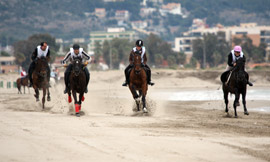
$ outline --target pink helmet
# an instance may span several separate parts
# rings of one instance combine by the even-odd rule
[[[234,49],[234,51],[239,52],[243,51],[242,50],[241,46],[235,46]]]

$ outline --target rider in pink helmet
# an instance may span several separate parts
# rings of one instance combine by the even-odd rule
[[[241,46],[235,46],[234,49],[235,52],[240,52],[241,54],[242,50]]]
[[[239,58],[243,58],[245,61],[246,59],[243,52],[242,53],[242,49],[241,46],[237,45],[236,45],[233,50],[232,50],[228,56],[228,60],[226,70],[224,73],[224,76],[226,72],[227,74],[227,72],[232,70],[235,65],[236,67],[236,62]],[[253,85],[248,79],[248,83],[250,86],[254,86]]]

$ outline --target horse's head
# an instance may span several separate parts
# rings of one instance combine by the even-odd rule
[[[244,72],[245,66],[245,62],[244,58],[240,57],[238,60],[237,58],[236,65],[235,69],[238,71],[239,70],[243,70]]]
[[[246,85],[247,81],[246,79],[245,66],[245,62],[244,58],[239,58],[236,62],[235,70],[236,74],[236,81],[239,87],[239,83],[240,84]]]
[[[142,67],[141,59],[141,55],[137,54],[134,54],[134,68],[135,74],[140,74]]]
[[[37,71],[39,76],[44,77],[48,76],[47,75],[47,65],[48,67],[47,59],[44,57],[40,57],[42,58],[38,58],[36,62],[36,71]]]
[[[78,57],[76,58],[74,58],[73,62],[72,60],[73,69],[73,73],[76,75],[74,76],[79,76],[80,73],[82,69],[82,58]]]

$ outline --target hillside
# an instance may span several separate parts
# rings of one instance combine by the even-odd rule
[[[23,1],[17,0],[0,0],[0,42],[4,46],[6,42],[2,40],[3,36],[19,39],[25,39],[29,36],[35,33],[49,33],[54,36],[66,39],[77,37],[88,37],[90,31],[102,29],[109,25],[112,26],[117,26],[117,22],[112,19],[116,10],[128,10],[130,13],[130,17],[129,21],[142,20],[139,14],[141,0],[126,0],[123,2],[105,2],[98,0],[79,0],[75,1],[69,0],[62,1],[52,0],[48,1],[36,0],[27,0]],[[176,26],[179,28],[179,32],[187,29],[191,24],[193,18],[207,18],[207,22],[210,26],[219,23],[226,25],[236,25],[242,22],[256,22],[261,25],[269,25],[270,11],[270,0],[222,0],[218,1],[212,0],[192,0],[164,0],[164,4],[171,2],[180,2],[183,9],[189,13],[188,17],[184,19],[180,16],[168,15],[167,17],[157,16],[152,16],[149,18],[163,23],[163,27],[169,32],[168,26]],[[89,13],[93,12],[95,8],[105,8],[107,14],[105,19],[98,19]],[[147,3],[149,7],[159,8],[162,4]],[[130,25],[127,26],[129,29]]]

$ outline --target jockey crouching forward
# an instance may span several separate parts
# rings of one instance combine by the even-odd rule
[[[32,87],[33,83],[32,76],[33,71],[34,71],[36,64],[36,62],[37,58],[46,57],[47,61],[48,60],[50,59],[50,52],[49,47],[46,42],[40,42],[42,43],[38,46],[37,47],[34,52],[33,52],[31,57],[32,61],[28,70],[29,77],[30,83],[29,87]],[[48,88],[50,85],[50,69],[48,64],[47,69],[48,74],[47,76],[48,84]]]
[[[136,43],[136,47],[133,48],[130,54],[129,59],[130,64],[126,67],[125,71],[125,75],[126,79],[125,83],[122,84],[122,86],[127,86],[129,83],[129,76],[130,70],[133,68],[134,64],[133,66],[133,61],[134,53],[141,55],[141,60],[142,58],[141,62],[143,67],[146,71],[147,77],[147,84],[151,85],[152,86],[155,84],[151,82],[151,70],[147,64],[145,63],[147,63],[146,50],[144,46],[143,45],[143,41],[141,40],[137,40]]]
[[[244,63],[246,59],[244,53],[243,54],[241,46],[235,46],[233,50],[232,50],[228,56],[228,60],[226,70],[224,73],[230,71],[234,68],[235,65],[236,67],[236,62],[239,58],[243,58],[244,59]],[[248,80],[247,79],[247,83],[249,86],[253,86],[253,84]],[[246,74],[248,75],[247,72]]]
[[[71,47],[70,50],[66,55],[64,59],[62,60],[62,64],[67,64],[65,63],[69,61],[71,62],[76,58],[80,57],[81,59],[82,57],[82,63],[83,61],[85,66],[86,65],[91,61],[91,57],[84,51],[83,52],[83,48],[79,48],[81,47],[77,44],[74,44],[72,49]],[[64,74],[65,86],[64,94],[68,92],[70,87],[69,86],[69,80],[70,74],[72,70],[73,66],[72,64],[69,64]],[[89,72],[87,68],[84,68],[84,70],[86,77],[86,88],[85,93],[89,92],[87,87],[89,82],[90,76]]]

